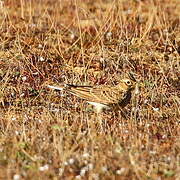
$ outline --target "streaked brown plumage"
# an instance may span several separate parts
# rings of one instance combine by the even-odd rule
[[[72,85],[68,84],[60,86],[52,86],[48,85],[49,88],[57,90],[63,90],[68,92],[76,96],[86,100],[88,103],[94,105],[97,111],[97,112],[101,112],[103,109],[107,109],[119,107],[123,108],[124,107],[128,104],[131,98],[131,93],[133,89],[134,89],[136,84],[135,80],[129,79],[124,79],[120,81],[118,85],[114,86],[101,85],[99,86],[84,86]]]

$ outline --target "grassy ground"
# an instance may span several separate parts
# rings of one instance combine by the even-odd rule
[[[95,179],[157,179],[180,179],[180,56],[180,5],[179,0],[142,0],[116,0],[112,1],[108,0],[67,1],[63,0],[21,1],[11,0],[4,1],[0,0],[0,7],[0,148],[0,179]],[[45,82],[84,84],[96,85],[101,84],[115,84],[129,72],[134,73],[137,79],[141,84],[138,94],[134,94],[131,102],[124,110],[124,116],[119,112],[105,112],[98,116],[93,111],[92,107],[82,100],[68,94],[63,94],[51,91],[44,86]]]

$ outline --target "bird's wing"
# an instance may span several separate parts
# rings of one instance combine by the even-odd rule
[[[66,91],[78,97],[82,98],[86,100],[90,100],[92,98],[91,96],[91,92],[93,88],[92,86],[83,86],[69,85],[68,83]]]
[[[110,87],[107,86],[103,87],[99,90],[95,88],[96,89],[93,89],[91,94],[92,94],[94,98],[95,98],[100,102],[104,104],[116,104],[123,98],[124,94],[124,92],[114,87]]]
[[[67,90],[68,92],[86,100],[91,102],[95,102],[105,104],[107,105],[110,104],[118,103],[121,99],[122,98],[124,93],[116,88],[105,86],[92,87],[90,86],[79,86],[69,85],[69,88]]]

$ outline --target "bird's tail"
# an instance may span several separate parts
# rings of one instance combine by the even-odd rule
[[[55,86],[47,85],[48,88],[61,91],[64,89],[64,86]]]

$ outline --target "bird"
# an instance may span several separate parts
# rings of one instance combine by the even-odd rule
[[[129,103],[131,99],[132,93],[136,86],[136,82],[135,78],[126,78],[121,80],[120,80],[118,84],[114,86],[106,85],[86,86],[80,85],[66,84],[57,86],[47,85],[48,88],[53,89],[59,91],[64,91],[74,95],[87,101],[87,102],[95,107],[97,113],[101,113],[104,109],[112,109],[123,108]]]

